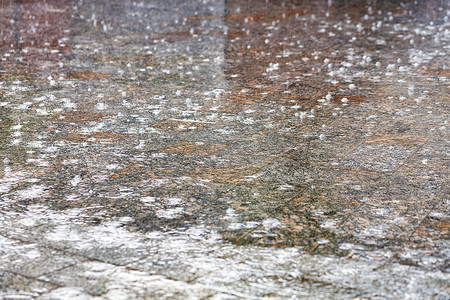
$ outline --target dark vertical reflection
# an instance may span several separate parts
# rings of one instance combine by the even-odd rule
[[[70,57],[71,53],[71,47],[70,43],[73,26],[72,17],[73,13],[72,8],[72,1],[65,0],[59,1],[54,0],[44,1],[35,1],[18,0],[5,3],[4,1],[0,8],[2,49],[1,52],[11,54],[2,60],[1,64],[4,68],[8,68],[17,63],[16,72],[23,68],[38,68],[42,70],[57,70],[62,62]]]

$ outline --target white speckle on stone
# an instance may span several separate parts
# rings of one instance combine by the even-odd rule
[[[169,205],[177,205],[182,203],[183,201],[183,199],[178,197],[172,197],[167,199]]]
[[[153,203],[156,201],[156,197],[146,196],[147,197],[142,197],[140,200],[144,203],[146,204]]]
[[[278,227],[283,224],[278,220],[274,218],[271,218],[264,220],[262,223],[266,230],[271,229],[277,227]]]
[[[81,181],[81,177],[80,175],[76,175],[75,177],[70,180],[70,184],[73,186],[77,186]]]
[[[16,192],[19,198],[22,199],[32,199],[39,198],[45,195],[46,193],[47,187],[42,185],[34,185],[29,188],[24,190],[20,190]]]
[[[178,207],[176,208],[166,209],[158,210],[156,213],[156,215],[160,218],[172,219],[176,218],[182,214],[184,210],[182,207]]]
[[[293,186],[288,184],[284,184],[286,185],[282,185],[277,189],[282,190],[289,190],[293,189]]]
[[[98,111],[99,110],[105,110],[107,108],[107,104],[106,104],[102,102],[98,103],[95,105],[95,107]]]

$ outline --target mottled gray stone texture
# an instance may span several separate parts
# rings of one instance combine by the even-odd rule
[[[449,299],[450,266],[449,209],[450,15],[450,1],[338,0],[143,0],[17,0],[0,2],[0,299]]]

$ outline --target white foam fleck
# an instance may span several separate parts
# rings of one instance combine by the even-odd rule
[[[269,229],[281,226],[283,224],[280,221],[274,218],[270,218],[263,221],[262,224],[265,228],[265,229]]]
[[[110,165],[106,165],[105,168],[109,170],[113,170],[118,168],[121,167],[117,164],[108,164]]]
[[[156,197],[146,196],[148,197],[142,197],[140,200],[143,202],[147,204],[150,203],[154,203],[156,199]]]
[[[235,209],[232,208],[228,208],[226,211],[226,216],[225,214],[224,219],[235,219],[237,216],[236,211],[235,213]]]
[[[319,244],[326,244],[330,243],[330,240],[326,239],[321,239],[316,242]]]
[[[231,223],[228,225],[228,229],[235,230],[236,230],[240,229],[244,227],[244,224],[241,223],[237,223],[233,222],[235,223]]]
[[[76,175],[75,177],[70,180],[71,185],[73,186],[77,186],[81,181],[81,177],[80,175]]]
[[[282,190],[290,190],[294,188],[292,185],[286,184],[284,185],[282,185],[277,189]]]
[[[168,198],[167,200],[169,205],[177,205],[182,203],[183,201],[183,199],[178,197],[171,197],[173,198]]]
[[[95,106],[96,109],[99,110],[105,110],[108,106],[107,104],[100,102],[99,104],[98,102]]]
[[[20,190],[16,192],[16,193],[20,199],[33,199],[41,197],[45,195],[48,188],[46,186],[42,185],[34,185],[29,188],[24,190]]]
[[[184,209],[181,207],[177,207],[175,208],[167,209],[163,209],[156,212],[156,215],[160,218],[173,219],[179,217],[182,213]]]
[[[31,250],[25,253],[25,256],[30,259],[32,259],[32,260],[37,258],[41,256],[41,252],[37,249],[31,249]]]
[[[43,115],[47,115],[49,114],[47,110],[45,108],[41,109],[42,108],[37,108],[36,111],[38,114]]]
[[[10,168],[5,168],[5,173],[4,178],[0,179],[0,193],[6,193],[16,184],[24,180],[27,174],[26,174],[22,172],[12,172]]]
[[[51,232],[47,234],[46,239],[52,241],[60,241],[77,242],[81,242],[82,238],[79,233],[70,229],[72,228],[68,225],[60,225],[55,228]]]
[[[81,300],[102,299],[97,297],[93,297],[83,292],[85,288],[79,287],[61,287],[51,291],[51,292],[45,295],[44,295],[42,299],[57,299],[64,300],[77,299]]]
[[[331,220],[327,220],[323,222],[320,226],[324,228],[331,228],[335,226],[336,225],[335,221]]]

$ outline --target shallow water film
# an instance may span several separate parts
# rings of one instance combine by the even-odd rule
[[[108,0],[3,0],[0,5],[0,299],[360,299],[450,299],[449,222],[450,2],[446,0],[414,1],[367,0],[286,1],[280,0],[156,0],[150,1]]]

